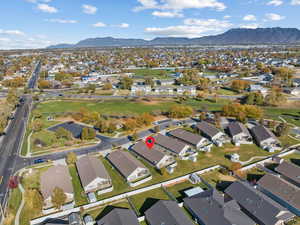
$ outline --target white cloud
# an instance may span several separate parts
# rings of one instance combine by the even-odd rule
[[[291,5],[300,5],[300,0],[292,0],[291,3]]]
[[[149,27],[145,29],[145,32],[151,34],[158,36],[180,37],[191,37],[189,38],[203,36],[205,33],[210,32],[216,32],[223,31],[223,30],[232,26],[232,24],[227,21],[212,19],[206,19],[208,20],[200,19],[188,19],[184,20],[184,25],[173,26],[163,27]]]
[[[98,10],[97,7],[90,5],[85,4],[83,5],[82,6],[83,12],[87,14],[95,14],[97,11]]]
[[[92,25],[95,27],[104,27],[108,26],[104,23],[100,22],[97,23]]]
[[[177,17],[180,18],[184,16],[183,14],[175,11],[174,12],[168,11],[154,11],[152,14],[153,16],[167,18],[173,18]]]
[[[50,6],[47,4],[38,4],[37,7],[37,9],[43,12],[50,13],[56,13],[59,11],[54,7]]]
[[[30,3],[39,3],[37,2],[48,3],[52,1],[53,0],[24,0]]]
[[[283,4],[283,1],[281,0],[272,0],[268,2],[267,5],[279,6]]]
[[[78,22],[77,20],[73,20],[59,19],[46,19],[47,22],[57,23],[68,24],[74,24]]]
[[[222,18],[227,19],[231,18],[231,16],[230,15],[226,15]]]
[[[160,2],[158,2],[155,0],[139,0],[137,1],[141,4],[133,9],[135,10],[133,11],[138,11],[146,9],[151,9],[172,10],[177,10],[192,9],[211,8],[220,11],[222,11],[226,9],[226,5],[224,3],[220,2],[217,0],[164,0]]]
[[[255,15],[250,14],[243,17],[244,22],[245,21],[256,21],[256,19]]]
[[[253,23],[251,24],[244,24],[240,26],[240,28],[253,29],[259,28],[260,27],[259,24]]]
[[[0,49],[28,49],[39,48],[43,48],[55,43],[53,43],[48,40],[44,40],[28,37],[30,38],[20,38],[11,40],[6,38],[5,39],[1,38],[0,39]]]
[[[10,42],[11,40],[12,39],[6,38],[1,38],[0,36],[0,42]]]
[[[283,20],[285,17],[278,14],[272,13],[267,13],[265,16],[267,20],[276,21]]]
[[[17,30],[1,30],[0,28],[0,34],[11,35],[22,36],[26,35],[21,31]]]
[[[127,23],[122,23],[116,26],[119,26],[117,27],[124,28],[129,28],[130,25]]]

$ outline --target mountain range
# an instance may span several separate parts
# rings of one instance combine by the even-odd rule
[[[186,38],[164,37],[159,37],[152,40],[136,39],[129,39],[108,37],[98,38],[90,38],[82,40],[75,44],[61,44],[49,46],[48,48],[70,48],[93,47],[122,47],[145,46],[162,46],[185,45],[222,45],[245,44],[300,44],[300,30],[296,28],[282,28],[276,27],[274,28],[263,28],[251,29],[241,28],[231,29],[221,34],[217,35],[205,36],[198,38]]]

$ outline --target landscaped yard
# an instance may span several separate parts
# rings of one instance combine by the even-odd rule
[[[81,184],[80,179],[77,172],[75,165],[69,165],[69,171],[72,178],[72,182],[74,191],[75,204],[76,206],[80,206],[88,203],[87,197]]]
[[[136,69],[134,70],[130,70],[130,72],[134,73],[136,76],[147,77],[161,79],[166,79],[170,78],[169,74],[172,73],[168,70],[162,70],[154,69],[156,70],[150,69]]]
[[[294,107],[290,106],[292,107],[264,107],[265,114],[267,118],[271,118],[277,120],[279,120],[278,116],[280,116],[286,120],[288,122],[293,124],[297,126],[300,126],[300,112],[299,107]]]
[[[159,200],[170,200],[169,196],[166,194],[162,188],[158,188],[150,191],[144,192],[140,194],[135,195],[130,197],[131,202],[133,203],[135,207],[142,216],[147,209],[148,209]]]
[[[233,177],[228,175],[225,175],[219,172],[219,170],[214,170],[214,171],[206,173],[200,176],[213,187],[217,188],[219,190],[224,190],[230,184],[236,180],[237,179]]]
[[[283,157],[282,158],[291,162],[299,166],[300,166],[300,153],[294,153],[287,155]]]

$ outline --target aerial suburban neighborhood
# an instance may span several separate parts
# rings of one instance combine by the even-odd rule
[[[300,225],[300,59],[299,0],[230,1],[226,0],[140,0],[111,2],[104,0],[100,3],[93,0],[64,1],[46,0],[12,0],[3,2],[0,23],[0,225],[253,225]]]

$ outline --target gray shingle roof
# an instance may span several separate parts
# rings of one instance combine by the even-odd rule
[[[205,138],[201,136],[190,132],[180,128],[177,129],[173,130],[169,132],[170,135],[175,137],[191,145],[196,145]]]
[[[204,121],[199,122],[201,123],[197,123],[196,128],[202,133],[211,138],[212,138],[217,134],[220,132],[217,128],[210,124]]]
[[[155,142],[156,144],[161,146],[169,150],[178,154],[186,147],[186,144],[176,139],[166,136],[159,134],[158,134],[153,138],[155,138]]]
[[[69,171],[67,166],[60,165],[56,165],[51,167],[46,171],[41,174],[40,179],[40,184],[41,192],[43,196],[44,200],[51,196],[55,187],[61,188],[65,193],[73,193],[73,187],[70,176]]]
[[[127,151],[119,150],[115,150],[117,151],[112,151],[107,157],[107,158],[118,170],[124,177],[128,177],[130,175],[138,168],[142,168],[146,169],[146,167],[139,161]]]
[[[194,215],[197,215],[205,225],[229,225],[233,224],[238,225],[253,225],[256,223],[253,221],[241,211],[239,207],[234,200],[224,204],[224,199],[217,190],[212,189],[184,199],[184,203],[187,208],[192,211]]]
[[[252,133],[256,141],[259,143],[270,138],[275,138],[273,139],[277,140],[273,133],[268,129],[265,127],[261,125],[258,125],[256,126],[251,129],[251,133]]]
[[[98,177],[104,179],[110,179],[109,175],[106,170],[100,159],[90,156],[87,155],[82,157],[77,160],[76,165],[77,169],[81,182],[83,186],[87,186],[88,185]]]
[[[139,223],[137,218],[133,211],[129,209],[118,208],[114,208],[113,210],[103,217],[97,221],[97,225],[139,225]]]
[[[296,183],[300,185],[300,167],[295,165],[296,164],[289,163],[285,161],[280,164],[280,165],[275,168],[276,171],[283,175],[287,177]]]
[[[276,176],[269,174],[265,174],[258,182],[258,184],[265,189],[274,195],[278,197],[292,206],[299,209],[300,211],[300,188],[299,188]]]
[[[160,147],[156,147],[154,144],[153,148],[149,149],[146,145],[144,141],[139,141],[139,142],[132,146],[132,150],[136,153],[141,156],[147,160],[152,164],[155,165],[159,162],[161,161],[161,160],[165,155],[157,149]]]
[[[147,210],[146,210],[145,214],[146,220],[149,224],[150,225],[159,225],[163,224],[168,225],[193,225],[193,224],[180,208],[175,201],[165,200],[159,200],[159,201],[155,203],[152,207]]]
[[[248,211],[255,219],[256,217],[257,222],[264,224],[273,225],[280,221],[279,217],[279,213],[284,212],[281,216],[292,217],[293,215],[284,208],[277,203],[248,184],[248,183],[240,181],[236,181],[227,188],[224,192],[227,194],[239,203],[240,206]]]
[[[228,130],[231,136],[232,137],[238,134],[243,133],[249,136],[250,136],[250,134],[248,130],[242,123],[238,122],[230,122],[228,126]]]

